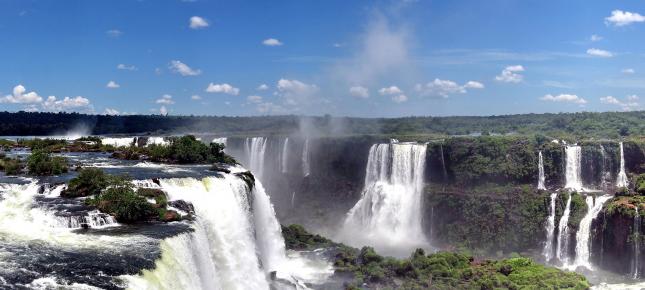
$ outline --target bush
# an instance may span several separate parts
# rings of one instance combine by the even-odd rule
[[[109,186],[112,178],[106,174],[101,169],[95,168],[84,168],[79,171],[78,176],[70,180],[67,188],[60,195],[64,197],[82,197],[100,194],[103,190]]]
[[[40,176],[53,175],[58,175],[64,173],[68,171],[66,159],[62,157],[52,157],[50,153],[47,151],[39,149],[34,150],[36,151],[32,151],[27,160],[27,166],[29,174],[34,175]]]
[[[145,197],[136,194],[132,187],[127,185],[119,185],[107,189],[102,194],[98,195],[93,198],[88,200],[88,204],[95,206],[102,212],[107,213],[115,217],[117,221],[124,223],[129,223],[147,220],[154,218],[160,215],[158,211],[154,208],[152,204],[148,203]]]
[[[14,159],[5,157],[1,160],[0,161],[0,170],[4,170],[6,175],[17,175],[21,173],[22,171],[23,166],[20,160],[21,159],[16,158]]]

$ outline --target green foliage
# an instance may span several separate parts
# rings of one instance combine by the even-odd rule
[[[146,147],[139,147],[131,146],[114,153],[113,156],[120,159],[137,160],[141,159],[144,155],[154,162],[163,162],[185,164],[220,163],[233,164],[237,163],[232,157],[224,153],[224,145],[217,143],[212,143],[207,145],[197,139],[192,135],[184,135],[186,136],[169,138],[170,144],[166,145],[153,144]]]
[[[79,171],[79,175],[70,180],[66,189],[62,191],[61,196],[66,197],[81,197],[95,195],[99,194],[112,183],[114,178],[104,173],[103,170],[96,168],[84,168]]]
[[[53,175],[58,175],[64,173],[68,171],[67,162],[65,158],[57,156],[52,157],[51,154],[43,149],[35,149],[31,153],[27,159],[27,167],[29,174],[34,175],[40,176]]]
[[[636,177],[634,180],[635,185],[634,186],[636,192],[641,195],[645,195],[645,174],[641,174],[637,176]]]
[[[282,226],[282,234],[285,240],[285,244],[287,249],[298,250],[311,250],[320,248],[329,247],[332,245],[332,241],[323,237],[319,235],[309,233],[305,230],[303,226],[294,224],[287,226]]]
[[[571,192],[570,216],[568,222],[568,226],[573,229],[577,229],[582,219],[589,209],[584,199],[580,194],[576,192]]]
[[[147,202],[146,198],[137,194],[133,189],[131,185],[119,184],[121,185],[112,186],[108,188],[101,194],[87,200],[88,204],[96,207],[102,212],[107,213],[115,217],[120,222],[125,223],[129,223],[148,220],[157,217],[161,215],[153,205]]]
[[[69,143],[65,140],[59,139],[51,139],[47,138],[45,139],[41,139],[35,138],[37,139],[18,139],[17,143],[19,146],[31,148],[29,149],[33,151],[40,150],[45,150],[51,152],[55,152],[59,151]]]
[[[5,157],[1,159],[0,160],[0,170],[4,171],[6,175],[19,175],[22,171],[23,165],[20,159],[18,158],[13,158]]]

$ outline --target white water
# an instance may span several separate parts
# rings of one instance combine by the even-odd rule
[[[546,241],[543,252],[543,256],[545,257],[546,262],[550,261],[553,257],[553,243],[555,228],[555,214],[557,193],[552,193],[550,196],[550,210],[548,220],[547,218],[547,223],[546,227],[547,235]]]
[[[215,138],[210,142],[213,143],[217,143],[221,144],[225,146],[227,146],[227,137],[217,137],[219,138]]]
[[[283,173],[287,173],[288,171],[288,155],[289,137],[285,138],[281,155],[281,172]]]
[[[366,173],[365,184],[361,198],[349,212],[344,223],[340,238],[356,246],[369,245],[391,254],[407,255],[412,248],[419,247],[428,247],[421,225],[421,209],[424,177],[426,146],[415,144],[375,144],[370,149]]]
[[[567,265],[568,259],[568,250],[569,234],[568,223],[570,212],[571,198],[571,194],[569,194],[563,215],[559,221],[558,230],[557,246],[556,251],[556,256],[563,264]]]
[[[255,137],[251,138],[246,138],[245,143],[245,153],[248,159],[248,163],[246,165],[249,169],[258,179],[262,179],[264,167],[266,144],[267,139],[264,137]]]
[[[635,209],[635,212],[633,228],[634,250],[634,253],[632,259],[632,272],[631,276],[634,280],[639,278],[640,246],[641,239],[640,232],[640,228],[641,220],[640,215],[638,209],[638,205]]]
[[[584,190],[582,182],[581,173],[581,166],[580,168],[581,160],[581,147],[576,145],[566,146],[566,179],[565,188],[581,191]]]
[[[106,137],[101,139],[102,144],[107,145],[111,145],[117,147],[121,147],[123,146],[128,147],[133,144],[133,143],[135,139],[134,137],[114,138],[108,137]]]
[[[539,175],[538,180],[538,189],[542,190],[546,190],[545,183],[545,177],[543,160],[543,156],[541,150],[539,153],[538,171]]]
[[[586,214],[580,222],[578,231],[576,235],[576,255],[575,264],[573,265],[573,269],[581,266],[591,270],[593,269],[590,262],[591,246],[590,242],[591,234],[591,223],[598,216],[602,209],[604,204],[610,199],[612,198],[612,195],[603,195],[595,199],[591,196],[586,196],[586,201],[588,209]]]
[[[156,145],[167,146],[171,143],[168,141],[163,137],[148,137],[145,145],[146,147],[152,145]]]
[[[609,170],[608,169],[609,165],[607,161],[607,155],[603,145],[601,143],[600,146],[600,151],[602,160],[601,167],[602,165],[601,171],[602,169],[601,176],[601,187],[606,188],[610,183],[611,174]]]
[[[72,216],[63,217],[65,216],[57,216],[56,219],[59,226],[68,228],[73,229],[78,229],[83,227],[83,225],[87,225],[91,228],[101,228],[115,226],[119,225],[114,217],[104,213],[102,213],[97,210],[92,211],[88,212],[84,215]]]
[[[309,154],[309,139],[306,139],[303,147],[302,156],[302,162],[303,176],[305,176],[305,177],[310,175],[310,171]]]
[[[627,187],[628,185],[628,181],[625,170],[625,162],[624,157],[623,142],[620,142],[620,169],[617,177],[616,186],[619,187]]]

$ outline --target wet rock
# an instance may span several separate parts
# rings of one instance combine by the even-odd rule
[[[174,200],[176,201],[171,201],[167,204],[170,206],[178,209],[182,211],[186,212],[190,214],[194,214],[195,213],[194,206],[190,203],[183,200]]]

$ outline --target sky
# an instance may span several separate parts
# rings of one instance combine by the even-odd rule
[[[430,0],[345,1],[283,0],[279,1],[139,0],[90,1],[78,0],[0,0],[0,111],[76,112],[101,114],[223,115],[238,116],[295,114],[370,117],[483,115],[558,112],[643,110],[645,102],[645,2],[629,0],[594,1],[582,0],[471,0],[434,1]]]

